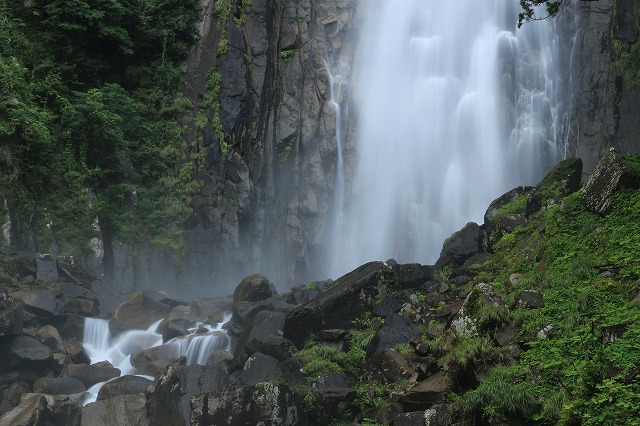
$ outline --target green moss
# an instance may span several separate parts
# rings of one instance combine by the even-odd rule
[[[524,214],[526,208],[528,197],[527,195],[522,195],[513,200],[513,201],[502,206],[496,211],[494,219],[496,221],[504,218],[510,215],[519,214]]]

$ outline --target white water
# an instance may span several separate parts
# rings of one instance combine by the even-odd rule
[[[124,332],[115,337],[111,336],[107,320],[92,318],[85,318],[83,341],[83,345],[93,364],[102,361],[108,361],[115,367],[121,369],[121,375],[138,375],[137,371],[130,363],[131,354],[157,346],[162,345],[162,335],[155,331],[161,320],[154,323],[146,330],[132,330]],[[230,339],[223,327],[230,319],[231,315],[227,314],[223,320],[214,327],[200,324],[189,330],[190,335],[172,339],[164,344],[167,348],[167,353],[176,359],[182,356],[186,356],[186,365],[192,365],[197,364],[204,365],[213,351],[219,349],[230,351]],[[88,389],[83,405],[96,401],[99,390],[107,382],[101,382]],[[208,332],[204,333],[194,334],[201,327],[207,328]],[[154,377],[141,375],[150,379]]]
[[[353,79],[355,104],[357,109],[358,149],[352,193],[345,196],[344,217],[331,243],[331,275],[338,276],[367,261],[393,258],[401,262],[433,263],[439,255],[444,239],[470,221],[481,222],[485,209],[493,199],[517,185],[534,184],[560,159],[562,153],[564,104],[557,94],[566,83],[556,68],[558,51],[553,20],[525,24],[520,30],[515,28],[519,4],[517,0],[469,0],[443,1],[415,0],[368,0],[360,2],[365,17]]]

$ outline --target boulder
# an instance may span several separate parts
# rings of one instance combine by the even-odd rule
[[[432,266],[413,263],[415,264],[395,264],[391,267],[397,277],[399,288],[406,289],[412,288],[417,289],[424,283],[435,279],[435,274],[436,268]]]
[[[0,425],[15,426],[30,426],[43,424],[47,413],[47,400],[43,394],[25,394],[21,399],[20,403],[12,410],[5,414],[0,419]]]
[[[456,267],[461,266],[469,258],[479,253],[480,229],[479,225],[473,222],[468,222],[463,228],[452,235],[443,243],[443,247],[436,265],[437,269],[448,265],[452,265]],[[423,282],[430,280],[426,279]]]
[[[246,328],[243,334],[239,340],[235,348],[235,359],[238,360],[242,358],[245,352],[250,355],[256,351],[257,339],[262,339],[273,336],[278,336],[278,332],[283,328],[286,317],[284,313],[264,310],[257,313],[255,317]]]
[[[241,385],[253,385],[267,381],[277,381],[278,377],[274,376],[278,362],[278,360],[270,356],[259,353],[256,353],[248,358],[242,370],[232,374],[232,377],[238,380]]]
[[[79,342],[77,338],[71,337],[72,338],[65,339],[64,342],[67,354],[69,355],[73,363],[80,364],[91,364],[91,359],[85,351],[83,345]]]
[[[86,405],[82,410],[82,415],[81,426],[128,426],[132,425],[141,426],[145,426],[149,425],[149,421],[147,417],[146,400],[144,395],[121,395],[106,400],[98,401]],[[167,422],[166,424],[174,424]]]
[[[491,202],[484,215],[484,225],[489,233],[493,233],[500,229],[508,232],[511,227],[508,221],[503,223],[498,212],[500,208],[514,201],[521,196],[526,196],[533,192],[534,188],[529,186],[519,186],[505,193],[493,201]],[[520,213],[524,216],[524,210]]]
[[[532,309],[541,308],[545,306],[543,298],[541,294],[535,291],[531,290],[525,290],[516,297],[516,306],[522,308],[528,308]]]
[[[131,329],[146,329],[153,323],[165,317],[172,310],[169,305],[159,302],[153,294],[148,292],[138,292],[132,294],[123,302],[119,305],[109,323],[109,327],[112,332],[121,331]]]
[[[148,409],[150,424],[152,426],[170,425],[175,426],[190,424],[191,410],[191,399],[196,394],[221,391],[228,388],[229,382],[229,377],[223,369],[215,366],[203,366],[199,365],[189,366],[184,366],[184,357],[171,364],[157,382],[155,388],[148,398]],[[208,423],[212,424],[223,424],[221,423]]]
[[[153,384],[153,381],[144,377],[130,375],[126,375],[117,378],[106,383],[99,390],[97,398],[98,401],[111,398],[122,395],[132,395],[144,393],[149,386]]]
[[[2,361],[0,364],[0,373],[10,372],[10,371],[24,368],[32,370],[42,369],[48,367],[52,359],[52,352],[50,348],[42,344],[32,337],[24,335],[20,335],[7,338],[0,339],[0,358]]]
[[[505,302],[497,294],[492,286],[486,283],[478,283],[467,296],[455,319],[451,322],[451,327],[455,330],[458,335],[473,335],[477,333],[479,324],[478,320],[482,315],[482,310],[494,307],[502,307],[506,310]],[[497,326],[502,324],[493,324]]]
[[[385,317],[390,314],[398,312],[402,308],[402,304],[394,297],[386,297],[384,300],[373,308],[373,314],[380,317]]]
[[[543,179],[535,188],[533,195],[537,198],[544,204],[549,199],[555,197],[561,197],[569,195],[579,190],[582,176],[583,164],[580,158],[572,157],[558,163]]]
[[[278,294],[274,284],[270,282],[267,278],[260,274],[252,274],[242,280],[235,290],[233,296],[233,302],[236,303],[243,301],[250,302],[255,302],[268,299]]]
[[[52,292],[48,290],[39,290],[37,291],[27,292],[22,297],[25,311],[43,318],[54,318],[62,313],[62,304],[57,300]]]
[[[444,396],[450,389],[444,372],[440,372],[431,376],[425,380],[417,384],[406,392],[399,400],[406,412],[421,410],[425,410],[442,401]]]
[[[163,373],[166,367],[180,356],[179,347],[169,344],[164,344],[134,353],[133,352],[130,359],[132,366],[136,368],[142,374],[148,375],[156,377]]]
[[[416,325],[397,314],[391,314],[386,317],[383,325],[378,331],[372,340],[367,351],[368,354],[370,355],[379,350],[384,349],[393,349],[399,344],[408,342],[413,337],[419,335],[419,330]]]
[[[275,358],[280,361],[290,358],[296,351],[295,345],[288,340],[278,335],[271,335],[264,337],[260,336],[250,341],[245,350],[246,354],[251,354],[258,352],[265,354]]]
[[[57,329],[51,325],[47,325],[37,330],[37,336],[40,342],[44,344],[49,347],[53,351],[61,351],[65,348],[61,337]]]
[[[13,336],[22,333],[24,322],[24,312],[22,303],[16,303],[11,305],[0,311],[0,336]]]
[[[372,309],[381,293],[386,294],[387,288],[393,285],[395,274],[392,269],[382,262],[372,262],[361,266],[353,271],[336,280],[334,285],[310,301],[298,307],[287,316],[284,327],[284,337],[293,342],[298,348],[302,347],[309,334],[328,329],[350,329],[352,321]]]
[[[402,379],[407,379],[411,376],[412,370],[406,358],[397,351],[393,349],[385,349],[387,348],[376,351],[369,360],[375,365],[379,367],[387,380],[391,383],[395,383]]]
[[[587,209],[596,213],[604,215],[608,213],[612,208],[610,198],[616,191],[640,187],[640,176],[637,171],[629,167],[626,163],[624,158],[616,153],[612,148],[601,157],[601,158],[586,183],[583,189],[583,201]]]
[[[36,392],[50,395],[70,395],[85,392],[87,387],[78,379],[71,377],[56,377],[54,378],[45,378],[41,381],[37,381],[34,385],[34,389]]]
[[[189,334],[188,329],[193,327],[199,319],[196,315],[190,312],[177,312],[173,311],[163,319],[158,326],[156,331],[161,334],[163,338],[163,342],[166,342],[175,337],[183,336]]]
[[[74,378],[79,380],[88,388],[98,383],[106,381],[120,376],[121,370],[110,365],[101,365],[95,364],[91,365],[83,364],[70,364],[65,366],[60,376]]]
[[[281,296],[277,296],[265,300],[254,302],[239,302],[233,305],[233,315],[228,326],[228,332],[233,336],[241,336],[250,325],[255,316],[262,311],[270,311],[279,312],[287,314],[297,307],[288,303]]]
[[[57,282],[59,278],[58,270],[56,261],[51,259],[48,255],[36,259],[36,277],[38,281],[48,284]]]

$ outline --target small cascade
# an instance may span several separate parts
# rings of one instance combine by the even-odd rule
[[[345,163],[344,158],[346,137],[344,126],[344,119],[346,111],[343,112],[342,106],[347,90],[347,84],[348,66],[340,62],[334,71],[329,63],[329,59],[325,56],[324,61],[325,69],[328,75],[329,95],[329,99],[328,104],[334,109],[335,117],[336,161],[336,167],[333,179],[332,190],[333,198],[331,203],[332,207],[330,214],[330,233],[332,242],[339,237],[342,227],[344,206],[345,184]]]
[[[131,365],[131,355],[137,352],[162,345],[162,335],[157,332],[157,328],[162,320],[155,322],[145,330],[130,330],[122,333],[115,337],[111,336],[107,320],[92,318],[85,318],[83,345],[93,364],[102,361],[108,361],[115,367],[120,369],[122,375],[139,375],[137,370]],[[172,339],[164,344],[168,348],[168,352],[176,359],[182,356],[186,356],[186,365],[204,364],[214,350],[219,349],[227,351],[231,350],[231,343],[230,338],[223,327],[231,318],[231,314],[227,314],[222,321],[214,327],[203,324],[199,324],[188,330],[191,334]],[[88,389],[83,405],[96,401],[99,390],[107,382],[101,382]],[[203,328],[209,331],[204,333],[200,332]],[[142,375],[140,376],[153,379],[153,377]]]

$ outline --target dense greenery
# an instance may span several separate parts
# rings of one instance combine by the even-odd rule
[[[191,107],[178,91],[184,72],[183,63],[197,37],[196,26],[200,8],[197,0],[151,0],[143,2],[132,0],[102,0],[91,2],[80,0],[35,0],[30,2],[5,1],[0,8],[0,196],[6,200],[25,240],[21,245],[37,249],[55,240],[64,247],[82,248],[99,229],[104,244],[106,273],[110,268],[113,239],[140,241],[154,239],[175,242],[172,224],[183,223],[189,212],[189,197],[198,188],[194,179],[196,171],[183,135],[181,118]]]

